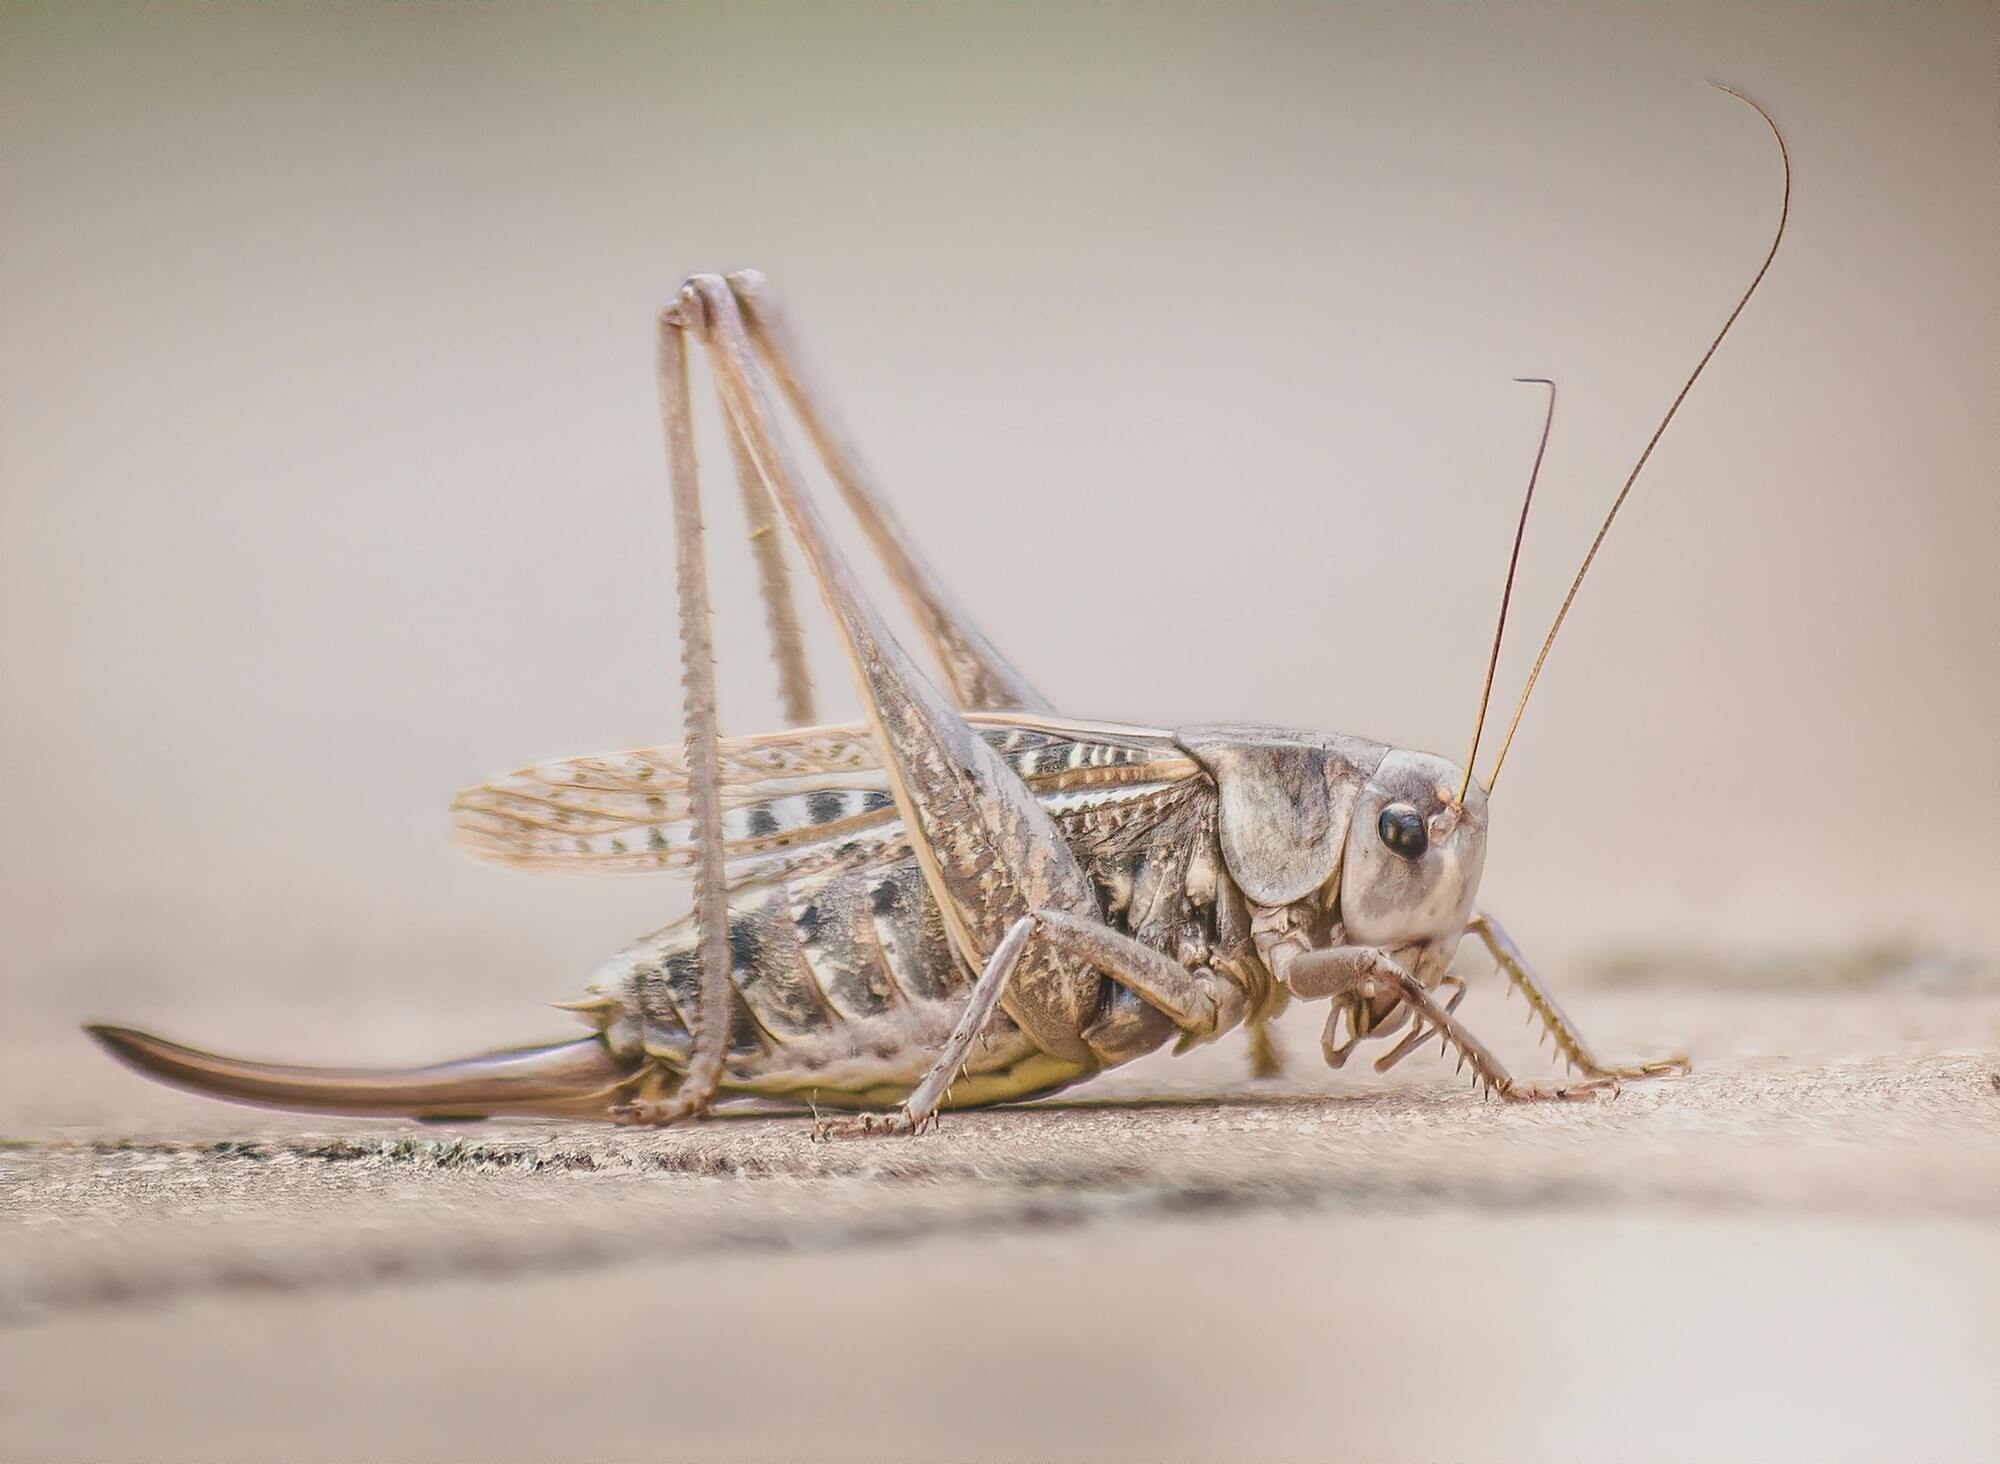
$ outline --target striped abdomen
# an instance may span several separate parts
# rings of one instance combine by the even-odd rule
[[[739,1092],[833,1104],[898,1102],[929,1067],[962,1008],[974,975],[951,951],[941,914],[898,828],[896,838],[870,849],[861,865],[839,863],[732,893],[730,939],[736,996],[726,1088]],[[1208,961],[1218,941],[1218,905],[1231,894],[1215,848],[1213,788],[1201,777],[1103,787],[1045,796],[1055,820],[1095,883],[1110,924],[1191,965]],[[1039,1050],[1002,1010],[974,1051],[948,1101],[958,1106],[994,1102],[1060,1087],[1161,1046],[1176,1030],[1164,1017],[1107,978],[1093,1019],[1083,1034],[1094,1061],[1062,1061]],[[588,1009],[621,1056],[644,1052],[674,1070],[685,1063],[700,971],[691,916],[642,940],[607,963]]]

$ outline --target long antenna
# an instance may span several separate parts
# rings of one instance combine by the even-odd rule
[[[1492,789],[1550,649],[1613,522],[1628,497],[1639,474],[1693,386],[1763,280],[1781,245],[1788,217],[1791,182],[1789,155],[1782,133],[1768,112],[1757,102],[1723,83],[1710,84],[1752,108],[1766,122],[1777,142],[1783,168],[1783,191],[1779,221],[1770,248],[1750,283],[1681,388],[1632,469],[1599,530],[1574,579],[1528,677],[1486,786]]]
[[[1556,397],[1556,383],[1545,378],[1514,378],[1518,383],[1547,385],[1548,397],[1545,419],[1520,515],[1504,584],[1493,645],[1481,693],[1471,748],[1465,764],[1465,777],[1455,801],[1461,804],[1469,791],[1492,692],[1513,587],[1531,504],[1550,434]]]

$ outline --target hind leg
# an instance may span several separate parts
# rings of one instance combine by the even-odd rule
[[[748,335],[819,452],[842,495],[940,663],[958,706],[973,710],[1052,710],[1049,704],[959,608],[909,540],[888,504],[873,486],[854,449],[832,421],[823,394],[810,385],[794,335],[765,277],[758,271],[740,271],[727,277]]]
[[[999,1004],[1044,1053],[1063,1061],[1094,1062],[1082,1030],[1094,1019],[1101,972],[1109,972],[1197,1038],[1241,1018],[1242,993],[1222,976],[1189,970],[1104,925],[1095,889],[1040,800],[911,661],[864,593],[811,496],[787,459],[753,368],[754,345],[734,292],[721,280],[708,275],[689,281],[679,317],[707,346],[726,413],[783,513],[841,634],[898,809],[956,955],[988,980],[982,998]],[[993,959],[1028,916],[1040,935],[1004,964]],[[940,1097],[956,1068],[941,1059],[923,1084]],[[919,1102],[904,1110],[914,1124],[929,1116]]]
[[[724,872],[718,730],[710,610],[688,381],[685,335],[675,310],[662,314],[659,331],[658,372],[676,530],[676,570],[687,737],[688,794],[696,859],[696,901],[700,979],[690,1060],[677,1088],[667,1098],[637,1100],[618,1109],[620,1121],[664,1125],[704,1113],[717,1090],[724,1067],[734,993]]]

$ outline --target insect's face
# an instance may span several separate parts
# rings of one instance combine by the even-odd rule
[[[1456,798],[1464,773],[1449,762],[1428,754],[1397,750],[1388,753],[1362,790],[1349,823],[1340,884],[1341,916],[1348,944],[1421,953],[1419,964],[1443,974],[1471,912],[1484,864],[1488,801],[1475,781],[1461,805]]]

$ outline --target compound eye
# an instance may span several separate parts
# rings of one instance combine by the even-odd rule
[[[1378,832],[1383,843],[1399,857],[1414,862],[1423,856],[1428,846],[1428,835],[1424,821],[1413,807],[1407,804],[1393,804],[1383,809],[1378,820]]]

